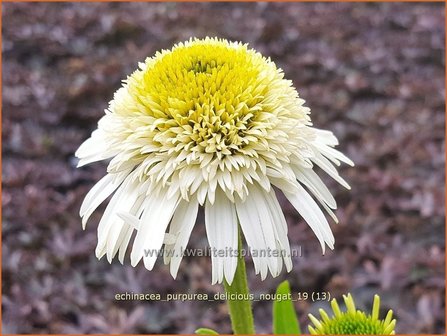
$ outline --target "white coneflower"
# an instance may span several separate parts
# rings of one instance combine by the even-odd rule
[[[283,261],[288,271],[292,268],[286,222],[272,186],[278,187],[306,221],[319,239],[324,253],[325,244],[333,248],[334,238],[327,221],[311,194],[334,219],[335,200],[313,169],[316,164],[342,185],[349,188],[334,166],[342,162],[353,164],[348,158],[333,148],[338,141],[331,132],[311,127],[310,112],[295,89],[273,62],[245,45],[220,39],[208,38],[178,44],[172,50],[159,52],[139,65],[140,69],[127,78],[98,123],[98,127],[76,152],[80,166],[96,161],[112,158],[107,169],[107,175],[98,182],[87,195],[80,210],[84,227],[92,212],[109,196],[114,193],[99,223],[96,254],[99,259],[106,254],[109,261],[118,253],[122,263],[133,232],[137,231],[131,253],[131,263],[134,267],[142,258],[148,270],[153,268],[157,255],[146,255],[144,250],[170,249],[175,252],[165,259],[170,265],[171,274],[175,277],[185,248],[196,220],[199,205],[205,207],[205,224],[210,247],[218,251],[238,250],[238,222],[250,250],[285,250],[276,257],[252,253],[256,272],[264,279],[269,271],[275,277],[281,272]],[[235,254],[228,255],[216,253],[212,257],[212,282],[221,282],[224,278],[231,284],[238,260]]]

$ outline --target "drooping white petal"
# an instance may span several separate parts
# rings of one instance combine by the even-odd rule
[[[264,238],[263,237],[262,232],[259,228],[259,220],[255,214],[256,208],[252,207],[252,205],[249,200],[251,198],[247,198],[244,202],[236,202],[237,217],[238,216],[240,225],[246,241],[249,247],[254,265],[256,275],[257,274],[261,273],[261,279],[263,280],[266,278],[268,270],[268,263],[264,259],[259,257],[259,251],[265,248]]]
[[[324,157],[324,156],[317,152],[315,155],[312,159],[313,163],[314,162],[335,180],[343,186],[348,189],[350,189],[350,187],[346,181],[341,177],[339,175],[336,169],[329,160]]]
[[[324,144],[321,144],[317,142],[315,145],[322,154],[337,165],[338,166],[340,165],[340,161],[345,163],[351,166],[355,166],[354,165],[353,161],[349,159],[349,158],[339,151],[331,147]]]
[[[139,195],[138,186],[135,182],[131,185],[132,191],[127,197],[125,201],[120,204],[121,205],[127,204],[130,208],[127,213],[123,211],[116,214],[120,219],[115,220],[109,230],[107,238],[107,258],[110,263],[120,248],[126,249],[131,235],[134,230],[139,230],[139,222],[138,218],[141,214],[141,206],[145,198],[145,195]],[[131,217],[135,220],[130,221]],[[124,209],[124,207],[120,207],[120,209]]]
[[[275,276],[279,275],[278,261],[269,251],[275,250],[277,246],[275,238],[273,218],[268,204],[265,199],[265,191],[256,185],[249,186],[249,196],[244,202],[236,201],[236,210],[243,233],[251,252],[255,267],[261,274],[261,278],[265,279],[268,269]]]
[[[329,214],[334,221],[334,222],[338,224],[339,222],[338,218],[337,217],[333,211],[323,202],[319,199],[320,203],[328,214]]]
[[[275,233],[274,229],[275,225],[273,217],[270,208],[266,199],[266,191],[262,189],[255,184],[249,187],[250,197],[253,201],[253,205],[256,207],[258,216],[259,216],[260,228],[264,237],[264,241],[269,269],[274,278],[279,275],[280,271],[277,258],[273,256],[273,251],[276,250],[277,245],[275,237]],[[271,187],[268,189],[271,190]]]
[[[330,146],[335,146],[339,144],[338,140],[332,132],[328,130],[319,129],[317,128],[313,128],[314,133],[316,134],[316,138],[317,138],[319,142],[323,143]]]
[[[81,206],[80,211],[80,215],[82,219],[83,230],[84,229],[89,218],[96,208],[109,196],[118,188],[127,176],[129,172],[123,172],[116,174],[109,174],[105,175],[102,179],[97,182],[87,194]]]
[[[143,192],[139,197],[132,210],[136,214],[134,215],[127,213],[117,213],[124,221],[127,225],[123,226],[122,240],[117,243],[119,246],[119,254],[118,258],[122,265],[124,262],[124,257],[132,235],[134,231],[139,229],[141,222],[139,219],[141,215],[144,210],[144,205],[145,205],[144,201],[146,200],[146,196]],[[145,190],[145,183],[143,183],[140,188],[140,192]]]
[[[106,252],[109,263],[111,263],[116,254],[119,250],[124,249],[122,259],[119,255],[119,260],[122,265],[124,262],[123,258],[128,244],[128,239],[130,240],[131,235],[135,229],[133,227],[125,222],[123,222],[120,226],[117,237],[112,247],[111,243],[107,242],[106,247],[107,252]],[[122,246],[125,245],[125,247]]]
[[[329,190],[316,173],[312,169],[306,168],[299,168],[295,166],[294,170],[297,180],[302,183],[320,200],[326,203],[330,208],[335,209],[337,208],[336,202]]]
[[[80,167],[90,163],[107,159],[117,154],[117,150],[109,147],[105,139],[105,135],[102,130],[96,129],[98,130],[93,131],[91,137],[86,140],[78,149],[75,153],[75,156],[81,160],[78,163],[77,167]]]
[[[101,259],[106,252],[106,240],[108,232],[108,227],[110,229],[111,221],[115,220],[114,216],[118,217],[117,213],[121,211],[120,209],[116,210],[115,207],[118,203],[126,189],[121,186],[115,193],[112,197],[104,212],[98,225],[98,230],[97,228],[98,236],[98,242],[95,250],[96,258]]]
[[[291,193],[287,191],[283,191],[284,194],[291,203],[304,219],[314,232],[320,242],[323,252],[325,252],[325,243],[333,250],[334,237],[328,223],[321,210],[304,188],[297,183],[295,192]]]
[[[132,228],[136,230],[138,230],[140,223],[141,225],[140,221],[138,217],[127,212],[119,212],[116,214]]]
[[[152,269],[157,258],[157,251],[159,251],[163,243],[164,235],[167,227],[177,206],[179,198],[178,195],[175,197],[167,198],[166,192],[158,195],[154,194],[146,199],[144,203],[144,211],[141,218],[141,223],[137,232],[131,253],[131,265],[134,266],[143,258],[144,264],[148,271]]]
[[[290,247],[289,240],[287,234],[288,229],[286,220],[283,213],[274,191],[272,187],[269,193],[266,194],[266,198],[270,211],[271,211],[274,224],[275,237],[277,241],[279,250],[284,253],[283,257],[286,268],[289,273],[292,268],[292,264]],[[282,267],[280,266],[277,268],[281,269]]]
[[[237,264],[237,257],[236,252],[238,248],[237,220],[235,206],[225,195],[221,188],[217,188],[215,194],[215,201],[213,205],[207,200],[205,206],[205,222],[208,240],[210,246],[212,250],[212,283],[221,283],[224,277],[229,284],[232,283]]]
[[[133,176],[129,175],[113,196],[104,213],[98,225],[98,234],[97,255],[100,255],[106,246],[108,261],[111,262],[113,256],[113,252],[116,251],[115,246],[120,235],[124,221],[118,214],[122,212],[131,212],[132,208],[133,208],[138,197],[137,182],[131,180]]]
[[[132,234],[134,231],[134,230],[131,226],[127,224],[127,226],[123,235],[122,241],[120,243],[119,247],[118,258],[121,264],[124,264],[124,260],[125,254],[131,238]]]
[[[318,129],[314,129],[317,137],[315,142],[313,143],[319,150],[322,154],[334,162],[338,160],[347,164],[351,166],[355,166],[354,165],[353,161],[349,159],[349,158],[339,151],[333,148],[334,146],[338,145],[338,140],[335,136],[331,131]]]
[[[194,199],[189,202],[181,201],[175,212],[170,225],[169,233],[173,234],[176,238],[173,244],[165,244],[165,263],[170,263],[170,271],[173,278],[176,278],[180,263],[183,257],[183,253],[186,247],[197,217],[198,209],[198,202]]]

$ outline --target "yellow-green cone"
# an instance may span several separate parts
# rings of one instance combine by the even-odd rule
[[[388,335],[395,334],[395,330],[396,320],[392,318],[393,312],[389,310],[384,320],[379,319],[380,298],[377,294],[375,296],[371,315],[356,309],[354,300],[351,294],[343,296],[347,309],[346,313],[341,311],[335,298],[331,301],[331,305],[333,312],[332,318],[322,309],[319,310],[321,316],[321,320],[319,320],[311,314],[308,315],[313,325],[309,325],[309,332],[314,335]]]

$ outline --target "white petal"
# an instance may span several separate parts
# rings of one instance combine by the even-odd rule
[[[199,204],[203,205],[204,204],[208,189],[208,187],[204,182],[200,187],[197,193],[197,197]]]
[[[327,145],[334,146],[338,145],[339,144],[338,140],[335,136],[331,131],[314,128],[313,129],[313,130],[316,134],[319,141]]]
[[[298,180],[302,183],[318,198],[325,202],[331,209],[336,209],[336,202],[329,190],[316,173],[312,169],[306,168],[302,168],[294,166],[294,171]]]
[[[266,199],[266,195],[265,191],[260,188],[255,184],[249,187],[250,196],[253,200],[255,206],[256,206],[261,226],[260,228],[262,232],[264,237],[265,247],[267,250],[274,251],[277,247],[274,228],[275,226],[274,219]],[[279,266],[277,258],[272,255],[267,257],[269,268],[272,275],[274,277],[278,276],[281,270]]]
[[[326,130],[314,129],[317,135],[316,139],[313,143],[320,151],[324,155],[334,162],[339,160],[351,166],[355,166],[353,162],[341,152],[331,147],[338,145],[338,140],[332,132]]]
[[[163,243],[163,240],[166,229],[178,203],[178,196],[167,199],[166,191],[158,195],[154,194],[146,199],[144,203],[144,211],[141,220],[141,225],[136,235],[131,254],[131,265],[135,266],[143,257],[144,265],[150,271],[153,267],[157,257],[156,251],[159,251]],[[149,254],[145,255],[145,251],[151,251],[153,255]]]
[[[123,222],[119,224],[119,228],[116,229],[116,233],[114,233],[118,236],[115,238],[113,242],[108,240],[107,241],[106,245],[107,253],[107,258],[110,264],[118,251],[121,247],[123,243],[126,239],[130,231],[130,235],[133,231],[135,229],[125,222]],[[109,231],[109,235],[110,237],[110,233],[113,229]],[[124,262],[120,260],[121,264],[122,263]]]
[[[283,191],[284,194],[308,224],[314,232],[319,240],[324,254],[325,248],[325,242],[331,249],[333,248],[334,238],[328,223],[321,210],[312,198],[302,186],[297,183],[295,193],[290,193],[287,191]]]
[[[236,252],[238,248],[237,220],[235,206],[225,195],[221,188],[216,188],[215,201],[213,205],[207,200],[205,206],[205,222],[208,240],[212,250],[212,283],[222,282],[224,275],[227,282],[231,284],[233,280],[237,264],[237,257]],[[224,256],[220,256],[218,251],[225,251]]]
[[[329,214],[336,224],[340,223],[339,222],[339,221],[335,214],[325,203],[320,201],[320,203],[326,211]]]
[[[254,207],[250,201],[250,195],[245,202],[235,202],[240,225],[246,241],[250,249],[256,274],[261,274],[262,281],[266,278],[268,270],[268,262],[259,256],[259,251],[265,248],[264,238],[260,229],[259,230],[260,225],[258,216],[256,214],[256,207]]]
[[[106,142],[105,137],[103,131],[98,129],[93,131],[91,137],[84,141],[75,153],[76,157],[80,158],[77,167],[80,167],[87,164],[92,162],[99,161],[112,157],[118,153],[117,149],[110,149]]]
[[[339,183],[343,186],[348,189],[350,189],[350,187],[346,181],[342,178],[339,175],[336,169],[331,163],[331,162],[319,153],[316,153],[315,157],[312,158],[312,162],[313,161],[319,166],[328,174]]]
[[[98,246],[95,252],[96,257],[99,259],[101,259],[106,253],[106,249],[105,245],[103,246],[102,247],[98,249]]]
[[[170,232],[175,233],[177,237],[174,244],[169,244],[165,246],[165,250],[168,249],[167,259],[164,260],[170,262],[170,271],[173,278],[176,278],[180,263],[183,257],[183,252],[186,247],[197,217],[198,209],[198,204],[197,200],[191,200],[190,202],[182,201],[176,210],[171,223]]]
[[[123,172],[116,174],[107,174],[93,186],[84,199],[80,209],[80,216],[82,217],[82,221],[83,229],[85,229],[85,226],[89,218],[96,208],[109,196],[119,187],[125,178],[128,174],[128,172]]]
[[[140,222],[138,218],[141,216],[142,210],[142,204],[145,198],[145,195],[140,195],[138,199],[130,211],[136,214],[134,215],[130,213],[122,212],[116,214],[125,222],[122,226],[120,234],[113,251],[113,258],[119,249],[119,254],[118,258],[122,265],[124,262],[124,257],[133,232],[139,229]]]
[[[127,212],[119,212],[116,214],[132,228],[136,230],[138,230],[140,223],[140,221],[138,217]]]
[[[117,212],[123,211],[119,208],[116,208],[120,199],[127,189],[122,185],[116,192],[111,199],[105,210],[103,215],[98,225],[97,233],[98,237],[98,241],[95,253],[99,260],[103,254],[103,250],[106,250],[106,241],[109,229],[111,225],[117,216]]]
[[[120,238],[124,223],[123,219],[118,216],[118,213],[125,212],[132,213],[135,204],[138,198],[138,181],[132,181],[132,176],[129,175],[112,198],[103,215],[98,226],[98,238],[97,253],[102,250],[104,246],[106,246],[107,254],[107,258],[110,263],[118,248],[117,243],[119,238]]]
[[[241,227],[247,242],[250,247],[255,265],[260,271],[262,280],[266,277],[268,267],[273,276],[277,276],[280,271],[277,258],[267,254],[268,249],[275,250],[277,246],[274,231],[274,224],[271,212],[265,198],[265,191],[256,185],[249,186],[249,195],[244,202],[236,202],[236,207]]]
[[[332,161],[338,165],[340,164],[338,160],[347,164],[351,166],[355,166],[354,165],[353,161],[349,159],[349,158],[339,151],[329,146],[318,143],[314,145],[319,149],[322,154]]]
[[[125,263],[124,262],[125,253],[126,251],[131,238],[132,234],[134,231],[128,224],[124,233],[122,241],[120,243],[119,250],[119,254],[118,258],[121,264]]]
[[[268,204],[274,220],[274,224],[275,236],[279,244],[279,249],[285,252],[284,258],[284,262],[286,266],[287,271],[290,272],[292,268],[293,264],[291,258],[291,254],[289,240],[287,234],[288,229],[286,220],[275,193],[272,188],[271,191],[266,195],[266,199]],[[281,265],[279,268],[282,269]]]
[[[116,254],[126,234],[129,225],[126,221],[121,218],[116,214],[115,219],[108,232],[106,244],[107,246],[107,258],[110,263]],[[139,206],[137,201],[138,197],[136,190],[131,193],[127,194],[124,200],[120,201],[119,209],[126,209],[129,213],[131,215],[136,212]],[[131,225],[130,229],[133,231],[135,228]],[[132,186],[135,188],[137,186]]]

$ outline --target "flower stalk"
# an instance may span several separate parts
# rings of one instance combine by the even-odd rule
[[[254,322],[251,301],[249,297],[250,292],[248,287],[246,269],[244,257],[243,257],[241,252],[242,246],[242,238],[239,227],[238,232],[238,260],[235,275],[230,286],[226,280],[224,280],[224,284],[229,310],[232,327],[234,334],[238,335],[241,334],[255,334]]]

